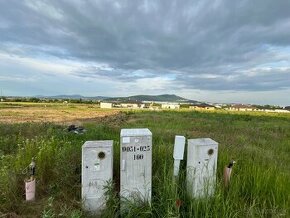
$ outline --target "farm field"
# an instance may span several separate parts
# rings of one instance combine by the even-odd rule
[[[92,104],[71,104],[49,103],[18,103],[0,103],[0,123],[13,123],[36,122],[44,122],[63,123],[68,123],[76,121],[83,121],[87,119],[92,119],[109,115],[115,114],[118,110],[107,110],[101,109],[97,107]]]
[[[290,115],[286,114],[207,112],[182,110],[178,111],[140,111],[102,110],[91,105],[21,104],[0,104],[0,217],[91,217],[81,209],[81,147],[86,140],[114,140],[114,183],[107,186],[107,208],[103,213],[102,217],[117,217],[122,213],[123,217],[290,217]],[[118,194],[119,176],[119,166],[120,132],[121,128],[149,128],[153,135],[152,204],[137,205],[132,202],[127,206],[128,210],[120,211]],[[200,200],[190,199],[187,195],[185,183],[185,160],[181,165],[181,173],[178,181],[173,181],[173,161],[172,154],[175,135],[184,135],[188,139],[192,138],[207,137],[211,138],[219,143],[218,165],[216,193],[212,198]],[[28,203],[24,200],[24,180],[26,176],[26,168],[31,161],[31,157],[35,157],[37,166],[36,170],[37,188],[36,201]],[[233,169],[231,184],[229,191],[224,189],[222,183],[223,168],[232,158],[237,162]],[[83,125],[87,131],[83,134],[76,134],[66,131],[69,124]]]

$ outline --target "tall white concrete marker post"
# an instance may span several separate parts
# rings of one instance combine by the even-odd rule
[[[82,193],[83,205],[84,209],[91,212],[91,213],[98,214],[105,208],[104,187],[108,181],[112,180],[113,174],[113,140],[106,140],[104,141],[87,141],[83,144],[82,149]]]
[[[216,176],[217,163],[218,151],[218,143],[213,140],[209,138],[200,138],[196,139],[189,139],[188,142],[187,165],[187,188],[192,198],[202,198],[209,197],[213,195],[215,190]]]
[[[120,134],[121,146],[120,171],[120,196],[127,199],[132,200],[138,198],[144,201],[151,202],[152,176],[152,132],[148,129],[122,129]]]
[[[177,136],[179,135],[175,136],[175,140],[173,156],[174,160],[174,169],[173,173],[175,177],[178,176],[179,172],[180,164],[180,160],[183,160],[184,155],[185,141],[185,137],[183,136]]]

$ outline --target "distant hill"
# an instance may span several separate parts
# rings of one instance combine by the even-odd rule
[[[192,103],[196,103],[197,101],[186,99],[176,95],[165,94],[161,95],[138,95],[126,97],[118,97],[102,99],[105,101],[125,102],[134,102],[132,101],[139,102],[143,101],[162,102],[173,102]]]
[[[88,97],[80,95],[76,95],[78,94],[74,95],[64,95],[48,96],[36,96],[34,97],[41,98],[56,99],[79,99],[94,100],[102,100],[107,98],[109,97],[100,96]]]
[[[39,95],[34,97],[48,99],[73,99],[94,100],[104,101],[119,102],[141,102],[145,101],[152,102],[168,102],[189,103],[199,103],[198,101],[187,99],[173,94],[153,95],[139,95],[124,97],[108,97],[100,96],[88,97],[76,94],[74,95],[65,95],[47,96],[43,96]]]

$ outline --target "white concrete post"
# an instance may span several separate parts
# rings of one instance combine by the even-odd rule
[[[173,156],[174,160],[174,176],[178,176],[179,172],[180,162],[180,160],[183,160],[185,144],[185,137],[183,136],[175,136],[175,140]]]
[[[26,199],[26,201],[34,201],[35,199],[36,185],[36,181],[34,177],[32,180],[26,180],[25,183]]]
[[[217,160],[218,148],[218,143],[213,140],[209,138],[199,138],[197,139],[189,139],[188,142],[187,165],[187,187],[189,192],[192,197],[197,198],[202,198],[211,196],[214,194],[216,179]]]
[[[141,199],[144,201],[151,201],[152,177],[152,134],[149,129],[122,129],[120,134],[121,146],[120,171],[120,196],[127,199],[132,200],[136,198],[136,197]]]
[[[113,140],[107,140],[105,141],[86,141],[82,147],[82,196],[84,209],[91,212],[95,214],[99,214],[105,207],[104,185],[106,185],[108,181],[112,180],[113,174]]]

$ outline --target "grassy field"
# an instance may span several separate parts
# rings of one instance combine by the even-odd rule
[[[121,128],[149,128],[153,134],[153,180],[152,205],[145,205],[129,204],[127,211],[122,212],[124,217],[290,217],[290,116],[286,114],[240,113],[181,111],[127,111],[123,112],[113,111],[105,111],[86,105],[74,105],[68,106],[58,105],[19,105],[15,109],[17,105],[1,105],[0,110],[1,119],[0,131],[0,216],[29,217],[90,217],[81,208],[81,185],[80,181],[81,171],[81,145],[88,140],[114,139],[114,184],[107,187],[107,209],[103,212],[103,217],[118,217],[120,214],[117,188],[119,184],[119,136]],[[185,160],[181,166],[181,173],[178,183],[172,180],[173,161],[172,156],[174,137],[177,133],[188,138],[209,137],[219,142],[219,151],[216,194],[212,198],[200,200],[190,199],[187,195],[185,187]],[[32,157],[36,157],[37,171],[37,200],[31,204],[24,201],[24,183],[26,167],[30,162]],[[71,111],[72,116],[68,116],[63,120],[54,120],[53,114],[51,120],[39,119],[37,115],[29,116],[35,110],[45,110],[49,109],[59,115],[59,111]],[[234,167],[230,189],[226,192],[222,185],[222,173],[224,167],[233,158],[237,163]],[[80,135],[67,132],[66,125],[73,122],[82,123],[87,130],[85,134]],[[8,113],[12,110],[17,109],[17,113]],[[177,201],[181,201],[181,205],[176,205]],[[29,108],[27,115],[24,111]],[[81,116],[88,113],[92,115]],[[16,118],[16,114],[22,114]],[[39,112],[40,116],[45,113]]]

